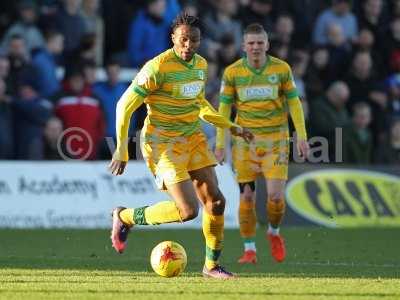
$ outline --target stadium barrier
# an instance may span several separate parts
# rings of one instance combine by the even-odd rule
[[[21,162],[0,161],[0,227],[15,228],[109,228],[111,224],[110,215],[111,209],[116,206],[140,207],[168,199],[168,195],[158,190],[151,174],[143,161],[131,161],[124,176],[115,177],[109,174],[107,167],[108,162]],[[353,167],[337,165],[292,164],[289,169],[289,180],[286,191],[288,207],[284,221],[285,225],[315,225],[331,227],[391,226],[400,226],[400,168],[384,166]],[[239,191],[229,164],[216,167],[220,187],[227,200],[225,218],[226,228],[236,228]],[[260,178],[257,182],[257,213],[260,224],[265,224],[265,182]],[[161,227],[194,228],[201,228],[201,216],[185,224],[168,224]]]
[[[109,228],[111,224],[110,212],[114,206],[138,207],[152,204],[158,201],[169,199],[167,194],[158,190],[152,175],[143,161],[131,161],[128,166],[124,175],[116,177],[111,175],[107,169],[108,162],[20,162],[0,161],[0,223],[0,227],[17,228]],[[228,199],[236,199],[239,191],[229,166],[225,165],[216,168],[220,186]],[[229,200],[226,207],[225,223],[227,227],[236,227],[236,204]],[[201,227],[201,218],[199,217],[194,220],[183,224],[173,224],[161,225],[165,227]]]

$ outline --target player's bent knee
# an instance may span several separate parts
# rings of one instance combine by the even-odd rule
[[[225,209],[225,205],[226,201],[222,193],[218,189],[216,194],[211,196],[210,198],[205,204],[207,210],[212,213],[218,215],[223,214]]]
[[[279,202],[284,201],[284,193],[282,192],[277,192],[275,193],[268,193],[268,201]]]
[[[240,194],[241,194],[245,197],[250,199],[251,201],[253,196],[253,195],[255,191],[255,183],[256,182],[253,181],[249,182],[239,183]]]
[[[198,216],[199,208],[197,202],[196,204],[190,205],[185,205],[184,207],[180,207],[179,209],[180,211],[180,215],[183,222],[188,221],[193,219],[197,217]]]
[[[246,188],[246,186],[243,193],[241,193],[241,200],[248,201],[253,201],[254,199],[254,193],[250,188]]]

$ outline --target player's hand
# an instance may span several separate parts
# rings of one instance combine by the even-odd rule
[[[219,164],[222,165],[224,161],[225,157],[225,149],[221,148],[223,149],[215,149],[214,153]]]
[[[244,128],[242,128],[232,127],[230,130],[232,135],[236,136],[240,136],[241,137],[248,143],[249,143],[253,140],[254,136],[248,129]]]
[[[296,145],[298,153],[301,158],[306,159],[309,155],[310,148],[308,142],[305,140],[298,140]]]
[[[116,176],[123,174],[126,166],[128,162],[117,160],[112,159],[112,160],[108,167],[112,174]]]

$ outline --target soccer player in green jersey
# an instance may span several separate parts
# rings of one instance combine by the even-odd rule
[[[266,236],[270,243],[272,257],[279,262],[284,260],[286,253],[284,240],[279,233],[279,227],[285,211],[284,193],[288,170],[289,143],[288,118],[288,112],[294,123],[298,137],[296,146],[300,155],[306,157],[309,151],[302,107],[298,96],[290,67],[286,62],[266,54],[269,47],[268,35],[260,24],[251,24],[245,29],[243,48],[247,56],[238,60],[226,68],[223,75],[220,97],[220,105],[219,110],[222,115],[229,117],[231,113],[231,106],[235,105],[237,112],[236,123],[253,133],[254,139],[250,145],[244,143],[235,137],[233,139],[232,157],[240,189],[239,222],[241,235],[244,242],[244,255],[239,259],[239,263],[256,263],[255,231],[256,227],[255,200],[255,180],[258,175],[263,175],[266,180],[267,190],[266,201],[267,213],[269,224]],[[217,142],[215,154],[219,162],[223,161],[225,153],[225,141],[223,129],[217,129]]]
[[[204,98],[204,88],[207,76],[207,61],[196,53],[200,43],[200,30],[197,18],[182,14],[174,21],[172,37],[173,47],[162,53],[145,64],[117,104],[117,148],[109,167],[114,175],[121,175],[124,171],[128,158],[126,142],[131,114],[144,102],[147,107],[148,114],[142,132],[144,139],[142,150],[146,163],[154,175],[160,189],[166,189],[174,200],[164,201],[154,205],[136,208],[117,207],[113,212],[113,226],[111,236],[113,247],[121,254],[126,248],[127,235],[134,225],[155,225],[173,222],[184,222],[195,218],[198,213],[198,201],[203,204],[203,231],[206,243],[206,251],[203,275],[207,277],[220,278],[232,278],[233,274],[223,269],[218,261],[222,249],[225,199],[218,187],[214,166],[217,162],[213,153],[209,150],[206,138],[200,127],[199,117],[217,126],[235,128],[234,133],[249,139],[251,135],[216,112]]]

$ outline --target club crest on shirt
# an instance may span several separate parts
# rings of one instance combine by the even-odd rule
[[[198,73],[199,78],[200,80],[204,80],[204,71],[203,70],[199,70]]]
[[[268,75],[267,79],[269,83],[274,84],[276,84],[278,81],[278,75],[276,74],[270,74],[272,75]]]

